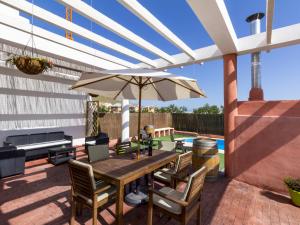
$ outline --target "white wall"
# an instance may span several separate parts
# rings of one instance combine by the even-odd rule
[[[55,78],[46,80],[46,75],[32,76],[25,75],[15,69],[6,68],[0,67],[0,143],[3,143],[7,135],[25,134],[55,131],[64,131],[65,133],[74,137],[74,145],[78,145],[83,143],[85,135],[85,111],[87,95],[74,91],[70,91],[69,88],[74,81]]]

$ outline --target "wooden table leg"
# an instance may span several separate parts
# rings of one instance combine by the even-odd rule
[[[124,185],[120,183],[118,186],[117,194],[116,209],[116,216],[117,224],[119,225],[123,225],[123,207],[124,191]]]

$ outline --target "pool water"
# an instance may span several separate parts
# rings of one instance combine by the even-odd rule
[[[218,139],[216,140],[217,142],[218,149],[223,150],[224,150],[224,140],[222,139]],[[186,138],[182,141],[185,142],[192,143],[195,138]]]

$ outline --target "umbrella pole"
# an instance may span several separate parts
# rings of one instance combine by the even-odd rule
[[[139,89],[139,99],[138,114],[138,144],[137,155],[137,159],[141,158],[140,157],[140,137],[141,121],[141,101],[142,95],[141,97],[142,93],[142,87],[140,84]]]

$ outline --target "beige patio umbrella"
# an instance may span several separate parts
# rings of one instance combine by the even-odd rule
[[[196,80],[181,76],[177,76],[173,74],[161,71],[146,69],[126,69],[122,70],[105,70],[95,73],[94,72],[82,73],[81,78],[70,88],[101,96],[106,96],[111,97],[116,100],[127,99],[139,101],[138,122],[138,144],[137,157],[139,160],[140,152],[140,144],[139,137],[141,117],[141,100],[158,100],[165,101],[181,99],[205,97],[205,95],[202,90],[198,86]]]

